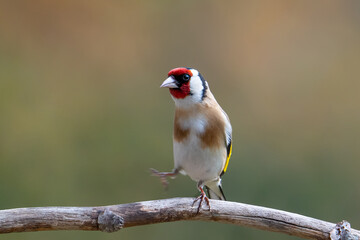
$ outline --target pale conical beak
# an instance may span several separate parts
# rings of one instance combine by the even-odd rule
[[[175,80],[171,75],[170,77],[169,77],[161,84],[160,88],[178,88],[178,87]]]

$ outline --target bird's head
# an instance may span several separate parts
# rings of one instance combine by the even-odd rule
[[[207,83],[202,76],[196,69],[180,67],[181,68],[176,68],[171,70],[168,74],[168,78],[162,83],[161,87],[169,88],[171,95],[175,102],[181,104],[181,105],[201,102],[206,95],[208,87]]]

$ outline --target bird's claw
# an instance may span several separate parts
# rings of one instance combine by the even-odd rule
[[[161,182],[165,189],[165,191],[168,187],[169,183],[167,179],[168,174],[166,173],[157,171],[156,169],[150,168],[151,173],[152,171],[152,176],[155,176],[159,177]]]
[[[198,200],[199,202],[198,208],[197,211],[196,215],[197,214],[198,214],[202,205],[202,204],[205,199],[206,204],[208,205],[208,209],[209,211],[211,210],[210,205],[209,199],[208,198],[204,192],[202,192],[201,195],[196,198],[193,202],[192,206],[194,206],[194,205]]]

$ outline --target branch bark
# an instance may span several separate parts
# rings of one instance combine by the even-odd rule
[[[349,223],[345,222],[336,224],[300,215],[279,210],[239,203],[226,201],[210,200],[211,210],[209,211],[206,205],[197,215],[197,206],[192,207],[193,198],[173,198],[171,199],[166,199],[107,206],[93,207],[51,207],[21,208],[4,210],[0,210],[0,233],[24,232],[56,230],[98,230],[108,232],[113,232],[123,228],[156,223],[191,220],[212,221],[251,227],[268,231],[280,232],[308,239],[360,239],[360,231],[351,228]]]

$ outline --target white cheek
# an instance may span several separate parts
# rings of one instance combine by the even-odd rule
[[[193,76],[198,76],[199,74],[199,72],[195,69],[191,69],[190,71],[192,72]]]
[[[201,102],[202,98],[203,86],[202,82],[199,76],[195,76],[191,79],[190,84],[190,90],[192,94],[191,98],[192,97],[193,98],[194,102]]]

